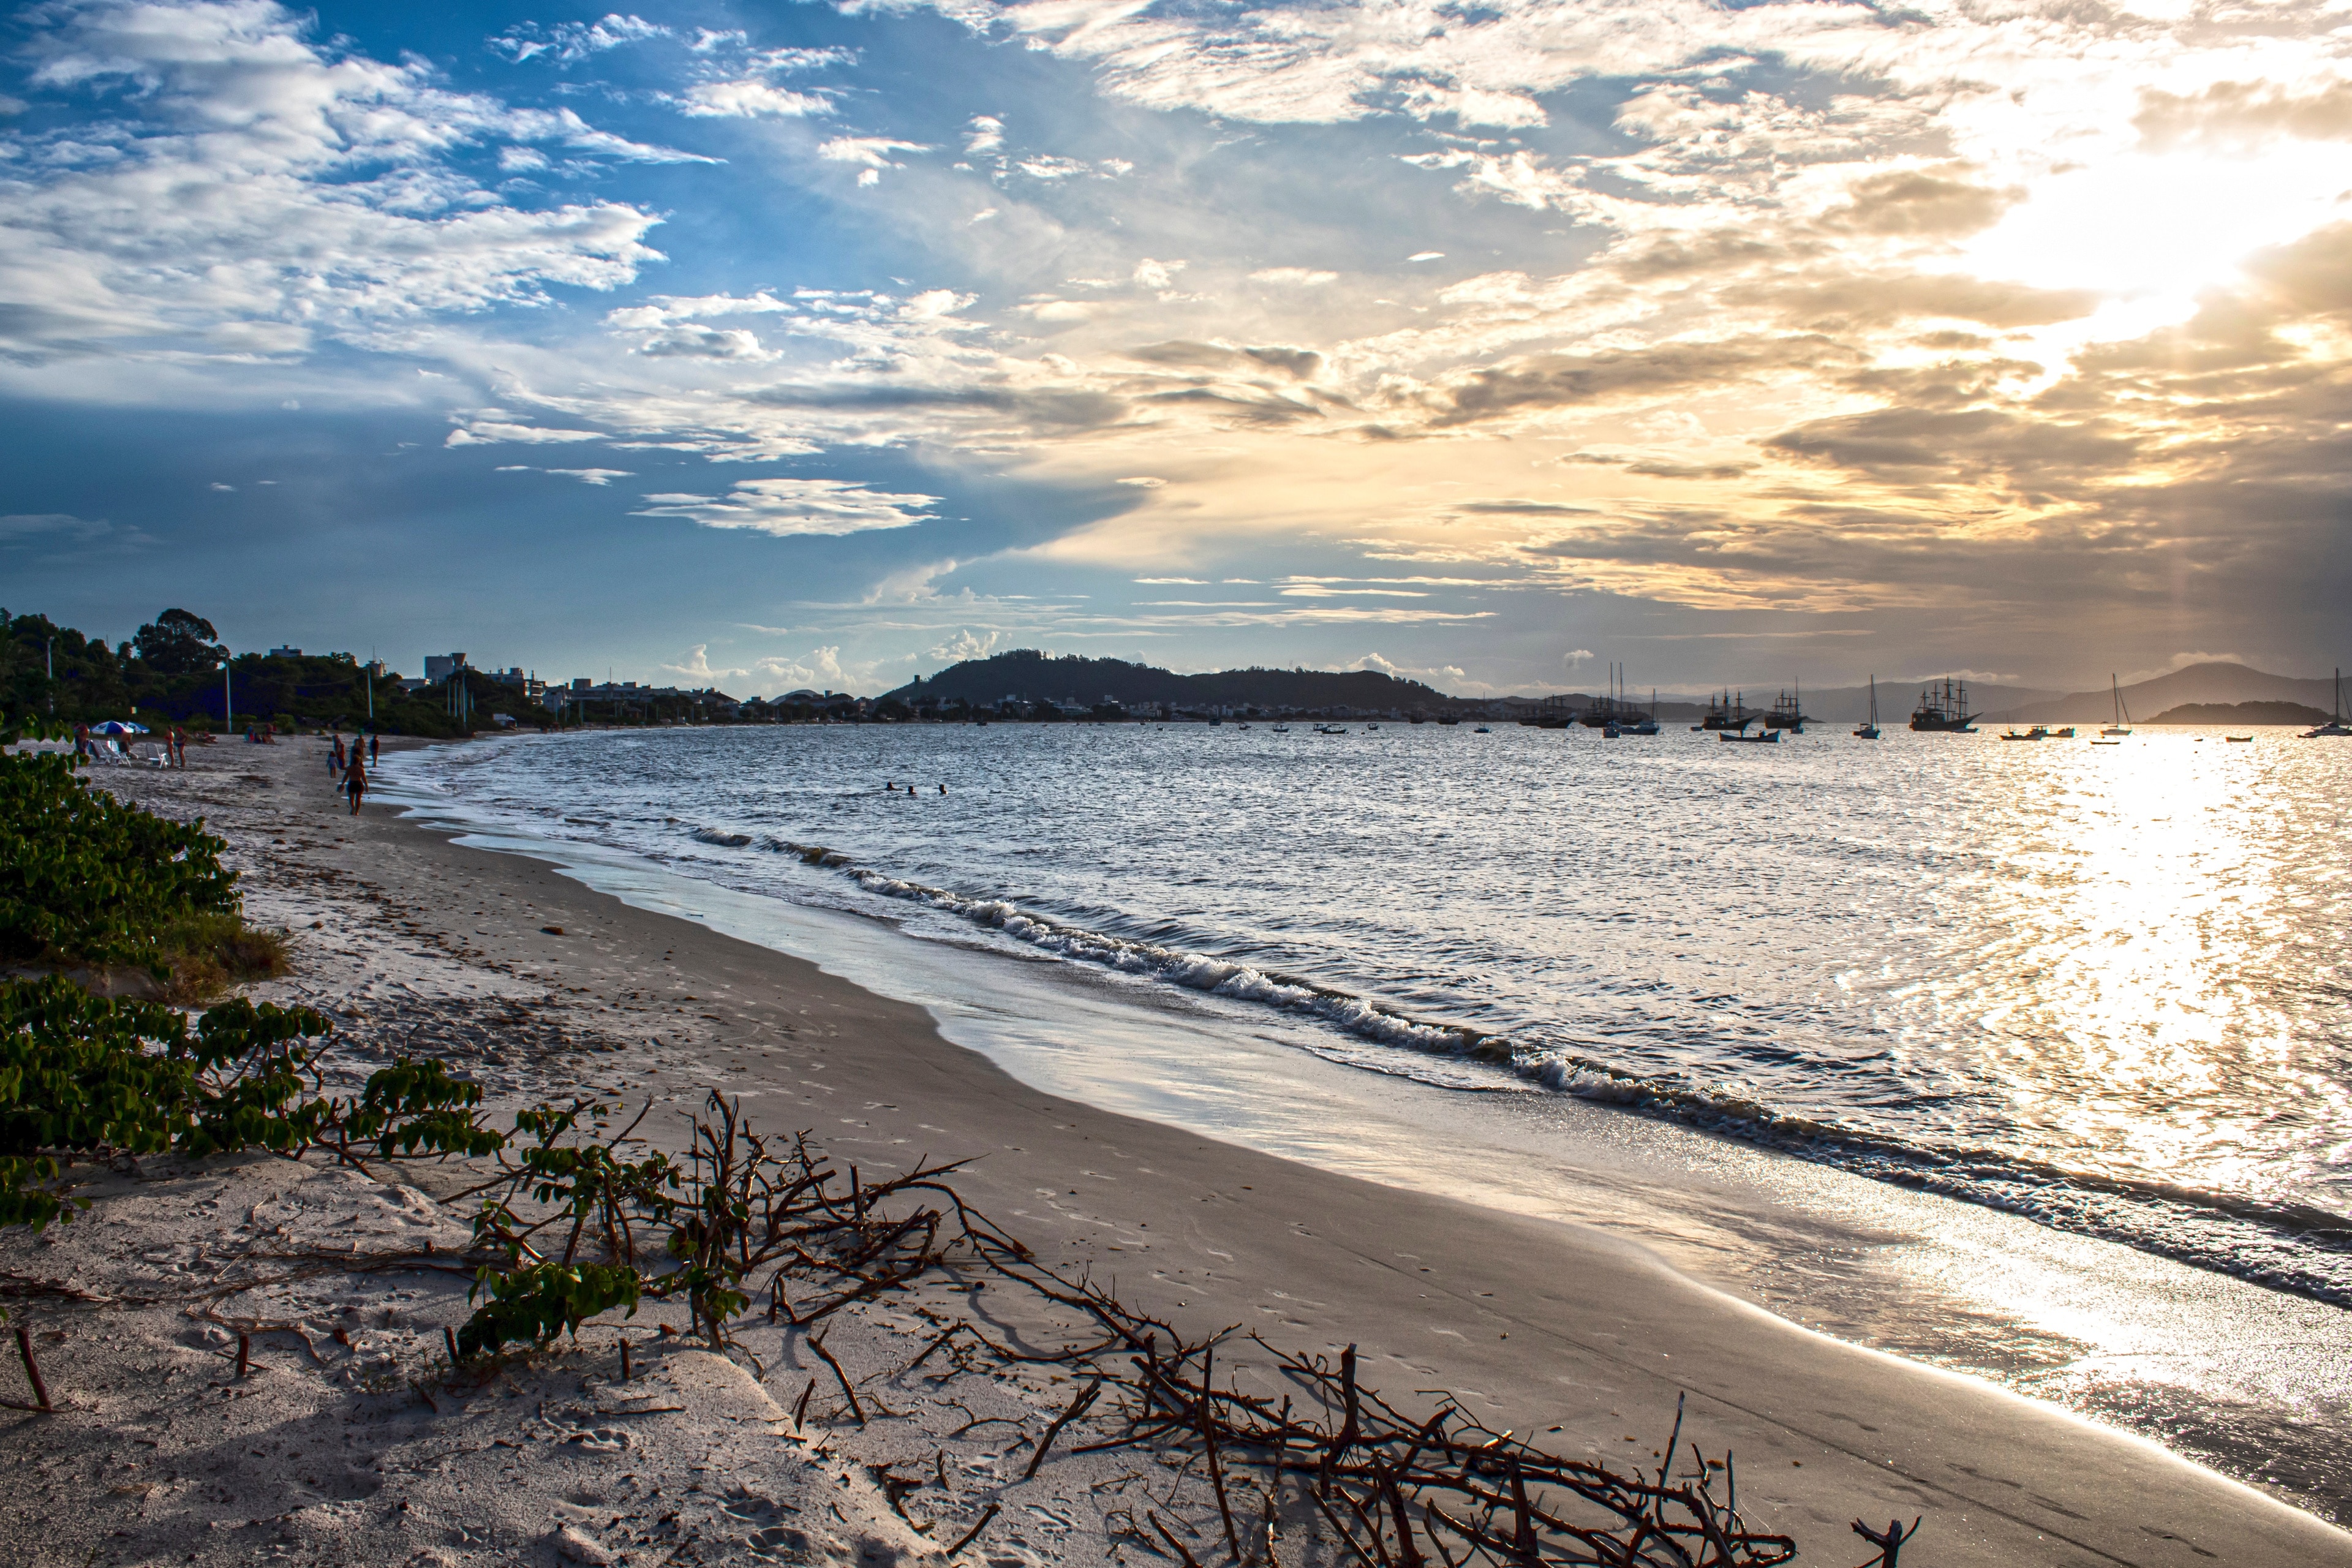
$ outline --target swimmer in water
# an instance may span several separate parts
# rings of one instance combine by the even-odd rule
[[[943,783],[939,785],[939,794],[943,796],[947,795],[948,791]]]

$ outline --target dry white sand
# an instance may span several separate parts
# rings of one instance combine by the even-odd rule
[[[1237,1323],[1300,1350],[1362,1342],[1367,1382],[1396,1396],[1446,1386],[1491,1426],[1541,1432],[1563,1452],[1648,1462],[1683,1393],[1703,1447],[1737,1451],[1743,1512],[1799,1540],[1806,1563],[1863,1560],[1848,1520],[1927,1517],[1906,1563],[2352,1563],[2352,1537],[2153,1447],[1982,1384],[1827,1341],[1688,1281],[1622,1239],[1350,1180],[1043,1095],[941,1038],[922,1012],[857,990],[800,962],[592,893],[535,861],[462,848],[380,811],[343,817],[315,742],[199,748],[188,774],[110,770],[104,781],[174,815],[207,814],[247,869],[249,912],[302,936],[296,975],[254,994],[319,1005],[338,1017],[338,1059],[355,1073],[397,1049],[442,1052],[507,1101],[585,1087],[683,1106],[721,1088],[774,1131],[810,1128],[836,1158],[887,1173],[920,1157],[980,1157],[958,1185],[1049,1261],[1094,1268],[1137,1305],[1202,1332]],[[294,1325],[253,1338],[261,1371],[230,1377],[235,1341],[181,1300],[196,1280],[238,1285],[262,1252],[404,1246],[450,1222],[423,1194],[320,1166],[245,1160],[105,1177],[89,1218],[40,1242],[0,1242],[0,1267],[100,1296],[173,1298],[141,1307],[34,1297],[9,1304],[37,1324],[58,1416],[7,1415],[0,1452],[17,1483],[0,1508],[0,1562],[325,1561],[329,1562],[724,1561],[926,1554],[999,1502],[970,1555],[1001,1564],[1132,1558],[1120,1511],[1147,1483],[1208,1540],[1202,1498],[1133,1455],[1049,1462],[1026,1484],[1003,1424],[945,1436],[977,1415],[1031,1415],[1063,1403],[1049,1379],[892,1387],[925,1314],[974,1310],[970,1295],[945,1291],[866,1315],[828,1341],[898,1415],[858,1428],[820,1380],[804,1432],[775,1420],[813,1376],[789,1336],[757,1326],[747,1338],[764,1380],[696,1351],[649,1352],[635,1383],[618,1384],[613,1325],[464,1394],[435,1380],[441,1328],[466,1316],[458,1276],[328,1271],[208,1300],[212,1316]],[[868,1466],[931,1481],[890,1501]],[[412,1166],[400,1179],[446,1192],[457,1173]],[[1245,1387],[1268,1370],[1238,1352],[1230,1364]]]

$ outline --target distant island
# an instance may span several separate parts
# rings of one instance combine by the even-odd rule
[[[1069,714],[1133,710],[1211,713],[1294,712],[1339,709],[1371,712],[1449,712],[1464,703],[1420,682],[1400,679],[1377,671],[1326,671],[1255,668],[1190,676],[1125,660],[1020,649],[957,664],[884,694],[877,707],[896,703],[914,711],[1043,707]]]
[[[2234,703],[2189,703],[2170,708],[2146,722],[2153,725],[2315,726],[2326,723],[2331,716],[2326,711],[2292,701],[2281,700],[2257,700]]]

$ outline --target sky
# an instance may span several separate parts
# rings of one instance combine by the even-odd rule
[[[0,604],[120,638],[169,605],[206,615],[236,648],[353,649],[408,671],[453,648],[481,665],[771,693],[807,685],[874,693],[960,658],[1024,646],[1202,670],[1250,664],[1386,669],[1465,694],[1591,689],[1617,660],[1637,689],[1970,677],[2067,688],[2219,657],[2307,675],[2352,658],[2352,8],[2338,4],[1854,3],[849,0],[601,8],[68,2],[15,9],[0,38]]]

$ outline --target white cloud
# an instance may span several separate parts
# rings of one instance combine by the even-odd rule
[[[1002,119],[988,115],[978,115],[968,121],[965,152],[975,154],[993,152],[1002,149],[1004,140],[1004,126]]]
[[[576,62],[596,53],[656,37],[672,36],[670,29],[631,15],[609,14],[594,23],[565,22],[544,27],[535,23],[523,23],[491,39],[489,47],[519,64],[541,56],[565,63]]]
[[[1121,485],[1149,489],[1156,489],[1163,487],[1168,483],[1164,479],[1146,476],[1134,476],[1118,479],[1117,482]]]
[[[869,172],[904,166],[892,159],[892,153],[905,152],[914,153],[930,151],[929,145],[880,137],[839,137],[824,142],[817,149],[818,156],[825,160],[864,165]]]
[[[685,493],[660,493],[646,497],[650,505],[635,515],[685,518],[712,528],[755,531],[777,536],[831,535],[908,527],[928,520],[919,514],[937,505],[941,497],[873,491],[855,482],[827,479],[763,479],[740,482],[723,498]]]
[[[530,210],[513,205],[453,168],[449,155],[470,146],[561,146],[591,157],[666,160],[687,156],[600,132],[571,110],[517,110],[488,97],[445,90],[420,59],[391,64],[310,38],[310,20],[264,0],[171,6],[107,0],[26,12],[33,31],[19,48],[36,89],[68,105],[81,94],[103,100],[110,114],[100,134],[60,139],[12,131],[0,138],[11,219],[0,235],[0,290],[15,306],[0,333],[0,351],[31,375],[59,360],[126,355],[173,365],[299,353],[322,337],[371,345],[428,315],[547,300],[551,288],[614,289],[658,254],[644,242],[657,219],[627,205],[589,200]]]
[[[801,117],[830,113],[834,105],[824,95],[787,90],[759,80],[741,79],[698,83],[684,93],[682,111],[689,116],[750,118],[763,116]]]
[[[1188,266],[1185,260],[1160,261],[1146,257],[1137,264],[1132,273],[1133,281],[1139,287],[1153,289],[1166,289],[1172,287],[1175,275]]]
[[[1407,257],[1406,261],[1412,263],[1417,263],[1444,258],[1446,253],[1440,251],[1424,251]]]
[[[660,664],[657,668],[678,677],[686,682],[708,686],[728,679],[750,676],[753,671],[747,668],[713,668],[708,658],[709,644],[697,644],[679,662]]]
[[[633,477],[633,471],[594,468],[550,468],[544,471],[551,474],[578,479],[591,486],[608,487],[613,479]]]
[[[445,446],[452,447],[505,443],[539,444],[557,444],[605,438],[597,431],[532,426],[496,420],[476,419],[460,424],[446,439]]]
[[[926,658],[953,662],[987,658],[994,651],[1003,635],[999,630],[990,629],[981,636],[966,628],[958,630],[954,636],[927,649],[924,655]]]
[[[1284,267],[1261,269],[1248,274],[1249,280],[1264,283],[1305,287],[1318,287],[1335,281],[1338,276],[1337,272],[1297,267]]]

